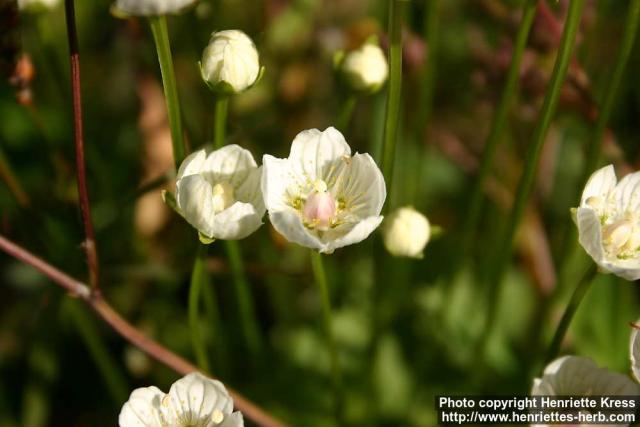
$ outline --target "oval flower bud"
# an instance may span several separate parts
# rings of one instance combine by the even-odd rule
[[[422,258],[424,249],[430,238],[430,224],[427,218],[412,207],[402,207],[393,212],[386,218],[383,230],[384,243],[387,250],[394,256],[401,256],[415,258]]]
[[[580,206],[575,210],[580,243],[587,252],[603,271],[613,273],[628,280],[636,280],[640,278],[640,172],[633,173],[626,176],[618,183],[613,166],[609,165],[595,172],[589,179],[582,194]]]
[[[236,145],[228,145],[210,153],[204,149],[194,152],[184,160],[179,169],[176,184],[176,198],[177,208],[182,216],[207,239],[235,240],[245,238],[260,227],[265,210],[260,187],[261,171],[250,152]]]
[[[212,33],[210,41],[204,51],[200,65],[202,78],[209,87],[218,92],[227,93],[238,93],[243,91],[255,84],[259,77],[261,70],[259,63],[259,55],[253,42],[244,32],[237,30],[227,30]]]
[[[263,171],[262,188],[265,202],[273,227],[289,241],[330,254],[337,248],[362,241],[379,226],[383,218],[380,213],[386,197],[386,188],[382,174],[369,154],[356,154],[351,157],[351,149],[340,132],[331,127],[322,132],[316,129],[303,131],[294,138],[288,159],[279,159],[266,154],[263,159]]]
[[[192,373],[175,382],[167,395],[154,386],[136,389],[132,392],[129,399],[123,406],[119,416],[119,427],[137,427],[141,426],[158,427],[177,427],[222,425],[226,427],[240,427],[244,425],[242,414],[238,412],[233,412],[233,400],[222,383],[204,376],[198,373]]]
[[[130,16],[155,16],[179,13],[196,2],[198,0],[116,0],[116,1],[112,8],[112,12],[117,16],[127,17]]]
[[[377,44],[370,43],[366,43],[361,47],[354,51],[348,52],[345,56],[341,64],[340,68],[347,81],[353,90],[358,91],[374,92],[381,88],[388,76],[388,65],[386,57],[383,51]]]

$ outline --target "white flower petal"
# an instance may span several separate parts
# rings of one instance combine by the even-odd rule
[[[203,169],[203,166],[207,157],[206,149],[203,148],[192,153],[183,160],[179,168],[176,178],[178,180],[186,176],[197,174]]]
[[[295,179],[290,171],[288,159],[279,159],[269,155],[263,155],[263,167],[261,184],[264,201],[266,207],[269,211],[276,210],[288,209],[289,207],[286,202],[286,194],[289,187]]]
[[[415,209],[409,206],[397,209],[386,218],[383,230],[384,243],[387,250],[394,256],[402,256],[416,258],[422,258],[423,251],[430,238],[430,224],[427,218]]]
[[[640,209],[640,172],[636,172],[627,175],[619,182],[613,191],[613,197],[619,212],[638,212]]]
[[[613,165],[608,165],[598,170],[591,175],[585,186],[581,199],[580,206],[585,208],[587,199],[591,197],[602,197],[607,195],[615,188],[617,181]]]
[[[212,237],[212,228],[214,215],[212,187],[209,182],[204,179],[202,175],[197,174],[187,176],[176,182],[176,201],[184,217],[190,224],[208,237]]]
[[[212,152],[208,155],[200,173],[212,183],[219,182],[228,182],[235,188],[239,187],[257,166],[251,152],[235,144],[231,144],[223,147]]]
[[[378,89],[386,80],[388,75],[388,66],[385,54],[379,46],[369,43],[365,43],[360,49],[350,52],[346,55],[342,64],[341,68],[352,88],[357,91],[369,91]]]
[[[178,13],[198,0],[117,0],[114,7],[118,12],[133,16],[153,16]]]
[[[262,224],[262,218],[264,214],[264,209],[258,212],[255,206],[249,203],[240,202],[236,202],[231,206],[213,217],[210,226],[211,233],[209,237],[225,240],[237,240],[245,238],[257,230]]]
[[[289,157],[291,169],[294,173],[311,181],[318,179],[324,179],[331,172],[328,170],[333,163],[344,156],[349,156],[351,151],[342,134],[333,127],[329,127],[325,131],[321,132],[316,129],[312,129],[303,131],[298,134],[293,141]]]
[[[601,264],[602,268],[618,276],[630,281],[634,281],[640,279],[640,259],[636,258],[631,258],[627,259],[616,259],[615,262],[606,261]]]
[[[160,407],[163,397],[166,395],[156,387],[153,386],[149,387],[135,389],[131,394],[129,399],[123,406],[119,416],[119,427],[164,427],[161,416]]]
[[[216,380],[210,379],[198,373],[192,373],[173,383],[167,396],[168,400],[166,411],[166,417],[171,425],[207,425],[214,411],[220,411],[226,416],[232,413],[233,407],[233,402],[223,384]]]
[[[320,250],[320,252],[329,253],[338,248],[357,243],[365,239],[379,226],[383,219],[383,216],[373,216],[360,221],[347,233],[340,237],[333,239],[327,239],[326,247]]]
[[[224,421],[218,426],[220,427],[243,427],[244,425],[243,417],[241,413],[239,412],[235,412],[230,415],[225,417]]]
[[[240,186],[236,188],[235,193],[238,200],[250,203],[255,207],[256,212],[261,213],[260,217],[264,216],[265,208],[264,200],[261,189],[263,169],[261,165],[260,167],[252,169],[246,177],[244,182]]]
[[[371,156],[366,154],[358,154],[344,160],[336,173],[336,181],[335,188],[330,191],[337,197],[343,197],[349,200],[351,212],[361,217],[366,217],[380,214],[386,198],[386,187],[382,173]]]
[[[236,30],[226,30],[212,33],[209,44],[203,53],[202,62],[202,73],[204,80],[214,87],[220,83],[226,83],[237,93],[242,91],[254,84],[260,72],[259,56],[253,41],[243,32]]]
[[[596,263],[602,266],[604,258],[604,250],[602,244],[602,234],[600,221],[594,209],[581,207],[577,209],[576,217],[579,235],[579,241],[585,250],[593,259]]]
[[[637,395],[640,391],[640,386],[632,381],[626,376],[597,366],[591,359],[577,356],[564,356],[554,361],[546,367],[542,379],[534,382],[534,386],[531,395],[555,395],[560,396],[564,395],[585,396],[610,395]]]
[[[276,230],[290,241],[297,244],[324,252],[330,249],[318,238],[310,233],[303,224],[299,214],[292,208],[279,211],[270,211],[269,214],[270,221]]]
[[[630,353],[631,367],[633,375],[636,381],[640,382],[640,331],[637,327],[633,327],[630,337]]]

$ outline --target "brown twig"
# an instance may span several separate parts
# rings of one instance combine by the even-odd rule
[[[99,267],[97,250],[95,242],[95,236],[91,216],[86,176],[84,153],[84,144],[82,116],[80,72],[78,41],[75,18],[74,0],[65,0],[65,7],[66,23],[70,56],[70,61],[74,130],[74,136],[76,156],[76,169],[78,190],[81,214],[85,233],[84,245],[89,271],[89,282],[94,289],[98,288]]]
[[[121,336],[159,362],[169,367],[178,373],[184,375],[198,370],[196,366],[143,334],[118,314],[108,303],[99,292],[92,292],[91,288],[82,282],[78,281],[1,235],[0,236],[0,249],[21,261],[35,268],[67,291],[73,296],[80,298],[85,302],[108,324]],[[285,427],[283,423],[270,415],[238,392],[228,388],[237,409],[254,422],[259,425],[267,427]]]

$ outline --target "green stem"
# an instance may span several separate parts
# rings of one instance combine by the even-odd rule
[[[398,128],[401,96],[402,74],[402,26],[405,0],[390,0],[389,26],[390,44],[389,51],[390,75],[386,111],[381,161],[382,172],[385,180],[388,193],[392,187],[392,180]]]
[[[495,267],[491,272],[488,295],[489,309],[485,338],[489,335],[495,319],[500,286],[510,261],[514,236],[523,214],[534,184],[538,162],[549,126],[555,113],[560,93],[572,54],[572,50],[579,25],[585,0],[573,0],[570,5],[555,65],[537,124],[527,154],[523,173],[518,185],[514,203],[507,221],[506,231],[498,249]]]
[[[351,93],[348,97],[343,105],[338,118],[337,125],[338,130],[344,133],[347,129],[356,106],[358,98],[356,94]]]
[[[516,95],[520,72],[520,66],[537,8],[537,0],[528,0],[523,9],[523,14],[516,38],[512,59],[508,71],[505,86],[495,113],[483,153],[478,173],[473,186],[470,202],[463,227],[462,242],[460,253],[460,258],[464,258],[471,247],[482,209],[484,199],[483,194],[484,185],[491,169],[500,138],[506,125],[508,115],[512,102]]]
[[[199,317],[199,311],[200,293],[207,280],[207,274],[204,266],[207,248],[206,245],[199,243],[197,252],[191,276],[188,305],[188,311],[189,327],[192,344],[198,367],[204,372],[210,372],[210,367],[205,345],[201,335]]]
[[[228,113],[228,102],[229,98],[224,95],[220,95],[216,100],[215,106],[214,141],[214,145],[216,149],[224,146],[226,137],[225,132],[226,128],[226,124]]]
[[[0,177],[5,183],[9,190],[15,198],[21,208],[26,208],[30,203],[29,197],[23,188],[19,180],[15,174],[1,147],[0,148]]]
[[[207,322],[213,331],[211,339],[213,346],[215,365],[218,373],[230,371],[229,360],[224,332],[221,327],[220,313],[218,307],[217,297],[209,276],[209,279],[203,289],[203,296],[204,310]],[[214,366],[209,365],[214,370]]]
[[[234,281],[234,286],[236,294],[243,332],[250,352],[253,360],[260,360],[262,351],[262,339],[257,322],[250,285],[246,277],[243,260],[240,247],[237,241],[225,241],[227,252]]]
[[[155,17],[150,17],[149,20],[155,43],[162,77],[172,141],[174,160],[177,169],[181,163],[185,156],[185,148],[182,128],[180,107],[170,45],[166,20],[164,16],[159,16]]]
[[[422,133],[426,130],[429,124],[432,112],[434,88],[437,74],[437,61],[439,45],[439,18],[440,0],[428,0],[425,13],[424,26],[424,35],[428,48],[428,56],[425,64],[420,97],[420,104],[421,108],[420,113],[417,118],[419,124],[423,125]]]
[[[323,326],[329,348],[330,364],[332,384],[334,389],[336,417],[339,425],[342,425],[342,407],[343,401],[341,381],[341,373],[338,356],[337,347],[333,333],[332,322],[332,313],[328,285],[323,263],[322,255],[316,251],[311,251],[311,263],[315,281],[321,298],[323,317]]]
[[[628,10],[624,33],[616,59],[612,74],[596,124],[593,138],[587,148],[586,162],[582,182],[585,182],[596,167],[598,163],[602,147],[603,137],[609,121],[613,107],[615,103],[622,77],[632,50],[638,26],[640,14],[640,0],[632,0]]]
[[[557,357],[563,340],[575,313],[581,302],[588,291],[597,273],[596,264],[592,263],[589,267],[578,283],[565,310],[556,330],[547,354],[545,365]]]
[[[100,373],[109,393],[114,401],[120,403],[126,400],[129,393],[129,388],[125,377],[119,368],[110,351],[99,332],[94,319],[78,301],[72,300],[68,300],[65,305],[67,311],[71,318]]]

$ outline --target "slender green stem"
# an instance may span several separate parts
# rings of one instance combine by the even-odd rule
[[[605,94],[604,100],[596,123],[594,136],[587,148],[586,162],[582,181],[586,181],[588,177],[596,167],[598,163],[602,147],[603,137],[613,109],[617,96],[622,77],[632,50],[638,26],[640,14],[640,0],[631,0],[629,7],[624,32],[613,70],[612,76]]]
[[[537,8],[537,0],[528,0],[523,9],[523,14],[516,38],[512,59],[508,71],[505,85],[493,119],[481,160],[480,167],[472,189],[470,202],[463,227],[462,242],[460,253],[460,258],[464,258],[467,254],[471,247],[482,209],[483,199],[483,191],[486,180],[491,170],[496,150],[507,121],[508,112],[517,92],[517,88],[520,74],[520,66]]]
[[[640,17],[640,0],[631,0],[629,7],[624,32],[614,64],[613,70],[595,126],[593,136],[586,149],[586,160],[579,184],[585,183],[596,168],[600,160],[604,136],[619,90],[620,84],[634,44]],[[566,275],[565,271],[577,248],[576,229],[571,224],[565,234],[563,243],[558,260],[560,275],[560,281],[558,285],[560,289]],[[575,200],[579,199],[582,186],[578,185],[576,189]]]
[[[422,131],[425,131],[429,124],[432,112],[434,88],[437,75],[437,64],[439,45],[439,12],[441,0],[427,0],[424,22],[424,35],[428,48],[428,54],[427,61],[424,68],[420,97],[420,113],[418,116],[418,121],[423,127]]]
[[[220,95],[217,99],[215,104],[214,143],[215,148],[220,148],[225,145],[226,133],[226,124],[228,112],[228,102],[229,98],[224,95]]]
[[[328,285],[323,263],[322,255],[318,252],[312,250],[311,255],[311,263],[316,285],[321,298],[323,317],[323,326],[326,337],[328,343],[330,360],[331,377],[335,395],[335,403],[336,417],[339,425],[342,425],[342,407],[343,401],[341,379],[341,371],[339,363],[337,348],[333,332],[332,323],[332,313]]]
[[[217,369],[217,372],[229,372],[230,370],[228,353],[224,331],[221,326],[220,311],[218,307],[218,302],[214,287],[211,281],[211,276],[208,276],[208,280],[202,290],[203,297],[204,313],[207,321],[212,331],[211,339],[213,346],[215,365],[210,364],[211,369]]]
[[[164,16],[159,16],[155,17],[150,17],[149,20],[156,46],[158,58],[162,76],[172,140],[174,160],[177,169],[181,163],[185,156],[185,147],[182,128],[180,107],[171,51],[169,38],[166,20]]]
[[[390,44],[389,51],[390,74],[384,129],[381,163],[382,170],[388,192],[391,188],[399,122],[402,78],[402,28],[404,8],[406,1],[400,0],[390,0],[389,27]]]
[[[240,247],[237,241],[225,241],[227,252],[234,281],[236,295],[241,321],[242,329],[249,349],[254,360],[259,360],[262,352],[263,343],[255,313],[250,285],[245,274],[245,270]]]
[[[200,293],[203,287],[207,285],[207,274],[204,266],[207,249],[206,245],[199,243],[197,252],[191,276],[188,305],[188,312],[189,326],[192,344],[198,367],[204,372],[210,372],[210,367],[205,345],[201,334],[199,316],[199,311]]]
[[[93,360],[111,396],[115,402],[121,403],[126,399],[129,393],[129,387],[123,373],[114,359],[112,354],[98,330],[96,324],[95,320],[78,301],[72,300],[67,300],[65,307],[73,323],[77,329]]]
[[[351,119],[357,103],[358,98],[355,93],[351,93],[346,100],[341,109],[338,119],[337,123],[338,131],[345,132],[349,126]]]
[[[588,291],[597,273],[596,264],[591,263],[589,267],[578,283],[574,291],[559,323],[554,335],[545,360],[545,365],[555,358],[558,354],[563,340],[575,313],[581,302]]]
[[[1,147],[0,148],[0,177],[5,183],[9,190],[14,196],[20,207],[25,208],[30,204],[30,198],[24,190],[19,180],[15,174]]]
[[[527,154],[523,173],[518,185],[513,207],[507,221],[506,231],[500,243],[495,264],[490,276],[488,297],[489,309],[485,337],[489,335],[495,319],[499,297],[500,286],[510,261],[514,236],[523,214],[535,181],[538,162],[549,126],[555,113],[562,85],[566,75],[585,0],[573,0],[570,5],[556,61],[537,125],[534,132]]]

